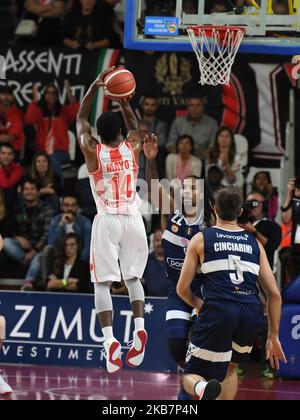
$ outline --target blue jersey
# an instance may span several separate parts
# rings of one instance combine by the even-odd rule
[[[200,269],[204,275],[202,290],[202,294],[205,301],[212,300],[228,300],[241,303],[260,304],[257,285],[260,268],[260,251],[258,243],[254,236],[249,234],[245,230],[229,231],[215,227],[208,229],[203,232],[204,240],[204,262]]]
[[[193,224],[189,224],[182,213],[181,214],[177,209],[169,219],[168,224],[163,236],[162,246],[163,246],[168,277],[172,285],[176,286],[178,282],[183,265],[186,254],[187,248],[192,237],[205,229],[205,224],[201,224],[199,220]]]

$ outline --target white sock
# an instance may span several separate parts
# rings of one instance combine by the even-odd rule
[[[200,381],[199,381],[195,384],[194,389],[196,395],[200,397],[202,397],[203,392],[207,384],[207,382],[203,380],[202,380]]]
[[[111,326],[106,327],[102,328],[102,332],[105,339],[105,341],[110,338],[114,338],[113,331],[113,327]]]
[[[139,329],[144,329],[144,318],[138,317],[139,318],[135,318],[134,321],[135,327],[135,331]]]

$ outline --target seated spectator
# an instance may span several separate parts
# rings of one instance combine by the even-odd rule
[[[182,117],[176,118],[171,126],[167,148],[168,153],[176,153],[176,143],[178,138],[183,135],[189,135],[194,139],[195,145],[195,155],[199,157],[203,157],[207,156],[208,148],[212,146],[215,139],[218,128],[217,122],[212,118],[204,114],[204,105],[203,100],[199,97],[190,96],[187,101],[187,115]]]
[[[53,215],[52,209],[40,201],[37,183],[34,180],[26,179],[21,187],[22,201],[13,213],[12,236],[4,239],[4,250],[8,257],[23,266],[28,268],[24,285],[22,290],[32,290],[34,281],[35,281],[40,269],[40,260],[41,252],[45,246],[48,234],[50,222]]]
[[[81,259],[81,245],[78,236],[74,233],[70,233],[65,236],[62,242],[58,255],[56,258],[50,271],[51,273],[48,278],[47,286],[46,287],[48,291],[60,291],[84,293],[89,293],[90,277],[89,264]]]
[[[218,132],[216,136],[214,144],[210,151],[208,160],[209,164],[207,170],[209,169],[210,165],[218,165],[223,172],[224,176],[222,182],[224,186],[230,186],[234,185],[239,187],[243,187],[243,180],[241,160],[239,156],[236,151],[236,146],[233,133],[230,129],[226,128],[221,128]]]
[[[284,268],[287,272],[289,276],[290,281],[294,280],[300,273],[300,177],[294,178],[289,181],[287,197],[286,198],[281,209],[282,213],[282,217],[283,223],[288,224],[292,221],[293,227],[292,225],[291,246],[285,251],[284,255],[281,255],[281,259],[284,263]]]
[[[42,279],[44,283],[48,277],[49,271],[49,267],[51,267],[59,249],[59,246],[64,237],[69,233],[75,233],[79,238],[82,244],[83,248],[81,255],[82,260],[89,262],[91,233],[91,223],[89,219],[83,216],[78,213],[79,210],[77,197],[73,194],[66,194],[63,199],[61,209],[63,212],[53,218],[50,225],[48,240],[48,244],[43,251],[42,262]]]
[[[208,170],[207,173],[207,183],[209,190],[209,192],[214,200],[215,200],[218,193],[221,189],[225,187],[222,183],[222,181],[224,177],[224,173],[218,165],[211,165]]]
[[[265,249],[271,268],[274,268],[274,261],[275,253],[279,248],[281,241],[282,237],[282,233],[281,228],[277,223],[265,217],[264,211],[265,205],[264,207],[265,200],[264,196],[258,192],[252,192],[248,195],[246,203],[248,210],[248,214],[244,215],[249,219],[242,226],[246,231],[254,235],[257,239],[262,245]],[[244,210],[245,214],[247,212]]]
[[[30,44],[32,44],[44,47],[56,47],[61,46],[62,42],[61,33],[61,19],[65,11],[64,0],[26,0],[24,4],[25,12],[26,10],[25,18],[35,20],[38,25],[38,30],[35,39],[26,40],[22,38],[20,41],[21,44],[29,41]]]
[[[43,152],[38,152],[34,157],[32,162],[30,174],[32,178],[36,180],[39,190],[39,198],[53,209],[54,213],[58,213],[60,204],[59,201],[59,197],[61,194],[61,181],[59,177],[53,173],[53,171],[49,157]]]
[[[68,152],[69,148],[69,143],[68,128],[71,123],[75,122],[77,113],[79,109],[79,103],[72,94],[70,84],[66,80],[65,86],[70,104],[66,105],[61,104],[59,100],[59,93],[57,87],[52,84],[47,85],[40,100],[39,99],[39,84],[35,83],[33,87],[33,100],[29,105],[25,115],[25,123],[34,125],[36,129],[36,143],[35,147],[36,151],[41,151],[46,152],[51,161],[53,168],[55,174],[62,178],[62,172],[61,165],[68,163],[71,160]]]
[[[252,190],[260,192],[264,195],[267,202],[268,210],[268,217],[273,220],[275,220],[277,215],[278,209],[279,198],[278,197],[278,190],[272,185],[272,181],[270,172],[266,171],[259,171],[254,177],[252,185]]]
[[[65,46],[74,49],[84,48],[88,51],[116,46],[116,36],[113,31],[114,15],[112,7],[104,1],[97,4],[97,0],[80,0],[80,6],[75,5],[71,11],[67,14],[63,23],[63,42]]]
[[[88,171],[85,163],[79,168],[78,175],[78,179],[76,185],[76,193],[78,197],[78,203],[81,210],[81,214],[86,217],[92,221],[97,213],[95,202],[91,189]]]
[[[164,259],[164,254],[162,246],[162,232],[159,230],[154,233],[153,238],[153,252],[150,253],[145,271],[143,277],[146,290],[147,296],[151,296],[164,297],[168,295],[168,281]]]
[[[12,90],[8,87],[4,87],[0,89],[0,144],[7,143],[11,144],[17,154],[18,158],[20,156],[22,149],[24,145],[25,139],[23,128],[23,115],[20,109],[16,106],[14,98],[12,94]]]
[[[157,99],[155,95],[147,94],[144,98],[142,102],[142,113],[143,121],[148,122],[149,126],[148,132],[155,133],[158,139],[158,148],[157,165],[160,179],[164,178],[165,174],[166,145],[167,141],[167,126],[166,122],[162,121],[157,118],[158,104]]]
[[[179,137],[176,144],[176,154],[169,154],[166,161],[166,175],[169,180],[178,179],[183,183],[183,180],[188,176],[195,176],[200,178],[202,173],[202,163],[200,159],[194,155],[194,141],[192,137],[188,135],[184,135]]]
[[[7,143],[2,143],[0,146],[0,188],[4,191],[7,209],[12,209],[16,205],[17,201],[17,188],[23,174],[23,169],[20,164],[14,161],[15,155],[14,149],[11,144]]]

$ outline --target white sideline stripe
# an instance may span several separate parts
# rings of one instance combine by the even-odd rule
[[[202,264],[201,269],[201,270],[203,274],[207,274],[216,272],[221,271],[232,271],[229,267],[229,262],[228,258],[223,260],[217,260],[209,262]],[[238,263],[243,272],[248,272],[254,274],[258,276],[260,271],[260,266],[254,263],[249,262],[241,260],[239,260]]]
[[[183,248],[187,246],[187,241],[189,242],[187,239],[174,234],[171,232],[167,230],[166,230],[163,235],[163,238],[174,245],[178,246],[183,247]]]
[[[207,361],[215,363],[226,363],[231,361],[232,357],[232,352],[231,350],[227,352],[215,352],[204,349],[199,348],[195,348],[191,350],[191,355],[197,358]]]
[[[169,310],[171,311],[167,311],[166,316],[166,321],[174,319],[180,319],[184,320],[191,321],[191,314],[183,311],[175,310]]]
[[[237,344],[238,343],[232,342],[232,349],[237,352],[241,354],[251,353],[253,347],[248,346],[242,347]]]

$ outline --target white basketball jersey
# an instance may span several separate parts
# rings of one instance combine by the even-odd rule
[[[92,191],[96,204],[98,213],[102,214],[106,213],[111,214],[132,214],[137,212],[141,204],[141,202],[136,190],[138,171],[139,167],[135,160],[134,153],[130,143],[126,141],[121,143],[117,148],[111,148],[102,144],[97,145],[98,168],[96,172],[89,174],[90,182]]]

